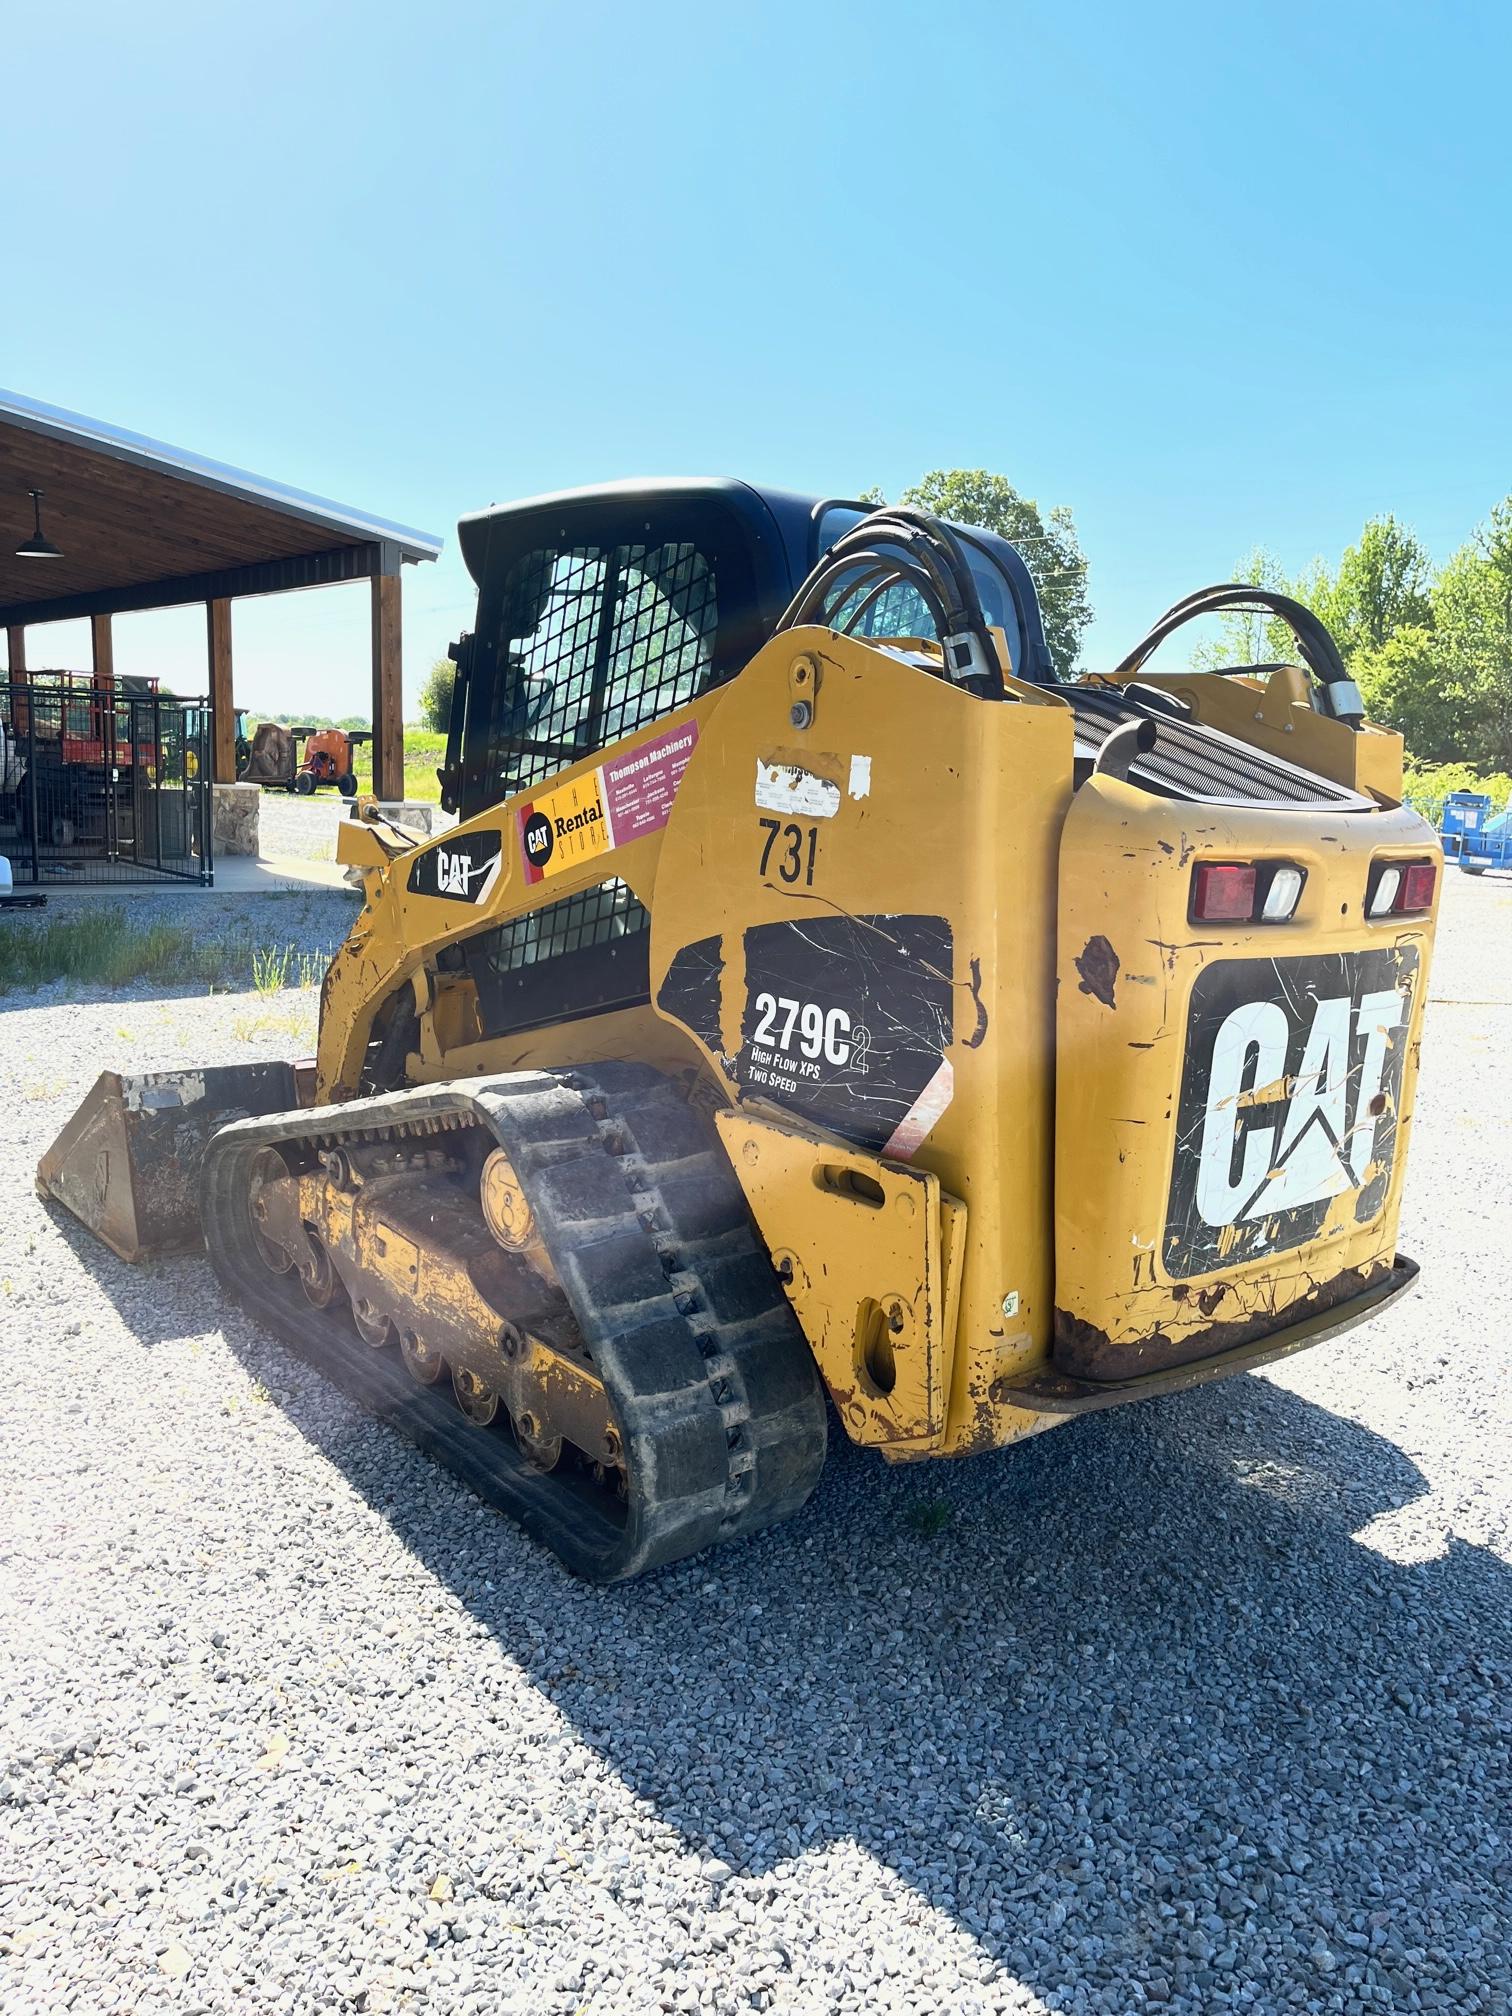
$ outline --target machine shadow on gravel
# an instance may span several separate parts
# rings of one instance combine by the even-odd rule
[[[1055,2009],[1086,1976],[1088,1941],[1100,1941],[1103,1988],[1138,1978],[1178,1995],[1247,1979],[1334,1996],[1366,1960],[1399,2007],[1413,1986],[1454,1976],[1445,1954],[1512,1949],[1508,1699],[1512,1573],[1489,1552],[1450,1539],[1436,1558],[1399,1562],[1357,1534],[1423,1496],[1423,1477],[1395,1444],[1260,1377],[1089,1418],[1016,1450],[963,1465],[893,1471],[839,1440],[804,1518],[731,1550],[607,1590],[580,1584],[406,1443],[337,1400],[323,1383],[227,1305],[206,1274],[206,1315],[283,1408],[633,1790],[699,1853],[752,1876],[856,1841]],[[119,1298],[126,1274],[90,1249],[94,1272],[143,1341],[157,1341],[149,1296]],[[687,1712],[673,1722],[645,1711],[638,1675],[680,1675]]]

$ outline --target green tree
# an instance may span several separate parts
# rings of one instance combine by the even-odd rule
[[[1451,756],[1505,770],[1512,767],[1512,496],[1495,505],[1486,522],[1443,568],[1433,588],[1432,604],[1440,679],[1459,700],[1462,742]]]
[[[422,685],[419,698],[421,717],[425,727],[431,731],[444,733],[448,730],[457,667],[451,658],[442,658],[434,662]]]
[[[1093,617],[1086,586],[1087,567],[1070,510],[1060,505],[1043,512],[1034,500],[1023,497],[1007,479],[983,469],[936,469],[903,491],[897,501],[958,523],[998,533],[1018,547],[1035,582],[1049,648],[1058,675],[1069,678],[1076,670],[1082,634]],[[879,504],[887,500],[875,489],[859,500]]]
[[[1446,663],[1442,636],[1423,625],[1402,625],[1378,649],[1357,651],[1349,666],[1360,687],[1370,719],[1395,728],[1403,737],[1408,751],[1418,762],[1441,763],[1464,759],[1473,733],[1474,697]]]
[[[1346,663],[1362,652],[1378,653],[1404,627],[1423,629],[1433,626],[1432,569],[1428,554],[1416,536],[1390,513],[1368,520],[1357,543],[1346,549],[1334,574],[1319,559],[1292,584],[1290,592],[1314,611],[1331,631]]]
[[[1431,561],[1415,535],[1389,514],[1368,520],[1357,543],[1346,549],[1335,571],[1320,559],[1290,580],[1275,555],[1258,546],[1235,568],[1232,578],[1288,594],[1321,617],[1350,666],[1361,654],[1378,655],[1400,629],[1426,631],[1434,623]],[[1295,660],[1298,648],[1286,624],[1258,613],[1236,612],[1219,619],[1219,629],[1192,648],[1190,663],[1199,670]],[[1418,658],[1410,651],[1400,654],[1393,672],[1380,671],[1379,678],[1392,686]]]
[[[1296,658],[1296,648],[1285,625],[1261,611],[1232,611],[1215,618],[1198,619],[1216,625],[1189,647],[1188,661],[1195,670],[1230,670],[1255,664],[1281,662]],[[1229,579],[1286,593],[1288,584],[1278,559],[1264,547],[1256,546],[1233,570]],[[1180,642],[1174,639],[1169,648],[1179,652]]]

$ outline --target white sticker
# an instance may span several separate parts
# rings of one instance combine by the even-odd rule
[[[756,770],[755,804],[758,808],[782,814],[813,818],[831,818],[838,812],[841,800],[839,785],[799,766],[763,762],[758,758]]]
[[[871,757],[864,755],[853,755],[850,761],[848,795],[853,801],[869,797],[871,784]]]

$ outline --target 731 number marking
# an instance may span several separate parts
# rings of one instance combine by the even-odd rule
[[[762,818],[758,824],[767,836],[761,850],[759,874],[767,876],[774,851],[778,847],[775,872],[784,883],[793,885],[802,880],[807,887],[813,885],[817,851],[817,826],[802,827],[796,824],[785,824],[774,818]]]

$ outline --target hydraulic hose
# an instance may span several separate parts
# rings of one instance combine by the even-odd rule
[[[843,584],[849,600],[860,591],[863,600],[850,613],[845,628],[850,632],[886,589],[905,583],[919,594],[934,621],[951,681],[986,696],[1003,697],[1003,679],[969,563],[951,528],[931,515],[898,506],[876,511],[847,530],[821,558],[775,626],[778,632],[807,623],[826,623],[839,607],[826,609],[830,591]]]
[[[1199,615],[1256,609],[1281,619],[1295,638],[1304,665],[1318,684],[1326,712],[1358,729],[1364,717],[1364,702],[1341,657],[1334,639],[1316,614],[1299,601],[1276,590],[1245,583],[1227,583],[1201,589],[1173,605],[1109,675],[1118,682],[1134,678],[1157,649],[1175,631]]]

